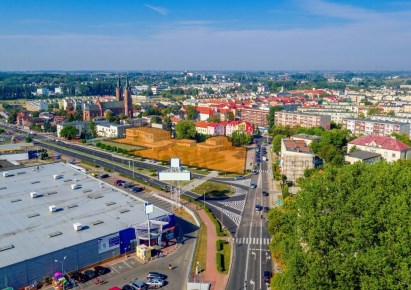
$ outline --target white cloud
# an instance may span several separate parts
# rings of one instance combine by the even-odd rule
[[[154,6],[147,4],[145,4],[146,7],[160,14],[165,16],[169,14],[169,10],[163,7],[158,6]]]

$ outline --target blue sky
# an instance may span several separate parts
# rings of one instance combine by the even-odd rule
[[[166,0],[162,1],[118,0],[113,1],[95,0],[0,0],[0,70],[411,70],[411,0],[360,0],[334,1],[322,0],[243,0],[232,1]]]

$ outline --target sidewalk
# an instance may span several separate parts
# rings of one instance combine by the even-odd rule
[[[283,193],[278,189],[277,185],[278,186],[280,181],[274,180],[273,171],[272,172],[273,154],[272,150],[269,145],[268,147],[267,152],[267,158],[268,174],[267,172],[268,178],[267,177],[270,191],[269,189],[269,194],[270,206],[273,207],[277,207],[278,205],[278,199],[277,195],[279,195]]]

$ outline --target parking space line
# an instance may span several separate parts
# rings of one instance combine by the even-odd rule
[[[124,260],[123,263],[124,263],[129,267],[132,269],[134,268],[131,266],[126,262],[128,260]]]
[[[109,267],[116,272],[118,274],[120,273],[112,266]]]

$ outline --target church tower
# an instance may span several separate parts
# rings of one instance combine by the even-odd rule
[[[120,78],[118,78],[118,81],[116,89],[116,101],[121,101],[123,100],[122,95],[121,87]]]
[[[126,85],[123,91],[125,116],[129,117],[127,118],[131,118],[133,117],[132,110],[132,104],[131,89],[129,83],[128,74],[126,80]]]

